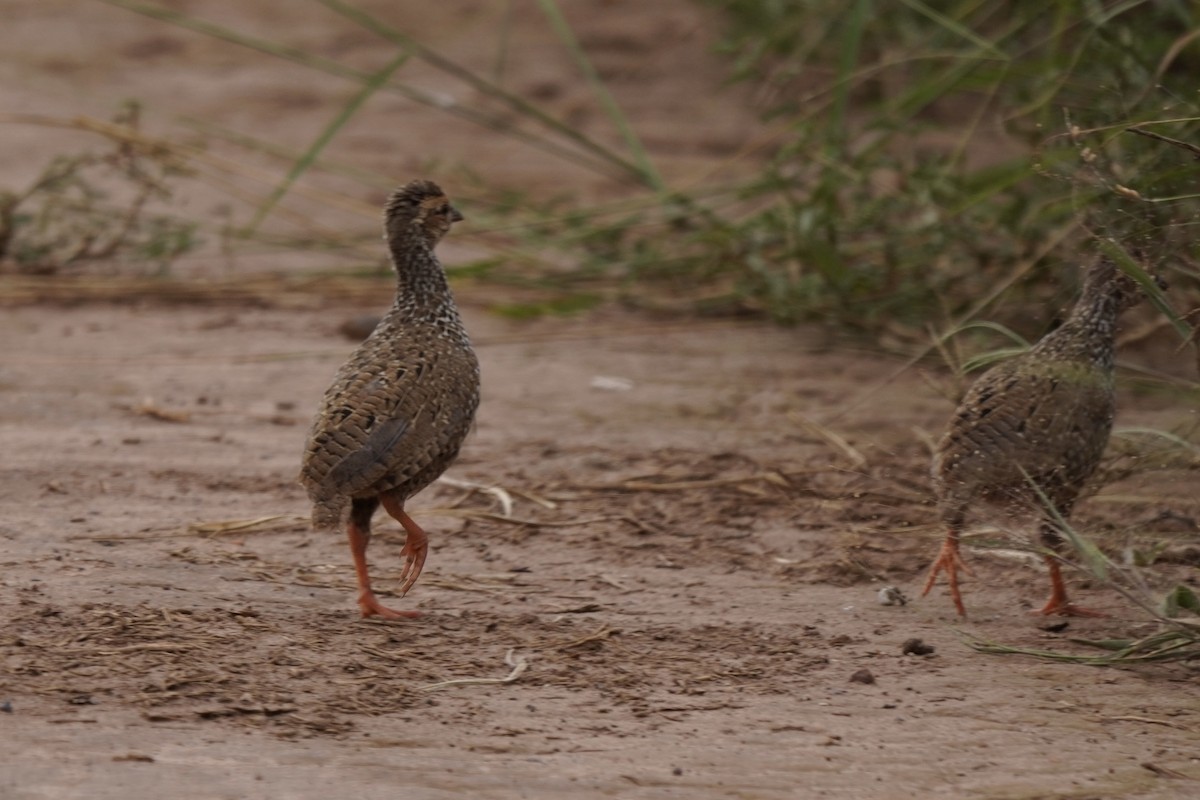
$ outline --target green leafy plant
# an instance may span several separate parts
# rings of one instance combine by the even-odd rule
[[[343,0],[313,1],[396,48],[392,59],[367,73],[315,52],[258,37],[150,1],[103,0],[113,5],[352,82],[357,88],[309,146],[296,154],[228,132],[208,132],[289,160],[285,175],[255,205],[251,220],[236,229],[248,237],[277,212],[308,170],[329,169],[377,189],[379,178],[323,159],[327,145],[374,95],[394,93],[621,182],[626,194],[615,202],[588,203],[570,196],[532,198],[456,167],[479,181],[470,211],[491,250],[476,277],[540,292],[528,305],[554,309],[556,296],[601,296],[652,309],[766,316],[781,322],[818,321],[876,336],[904,334],[911,344],[929,329],[955,330],[986,317],[1032,339],[1050,322],[1026,311],[1031,300],[1044,307],[1073,290],[1078,265],[1109,241],[1132,262],[1196,275],[1194,161],[1171,142],[1200,141],[1200,118],[1193,88],[1200,9],[1180,2],[998,4],[806,0],[696,0],[724,20],[716,47],[730,58],[731,79],[751,85],[770,128],[741,177],[682,188],[665,178],[599,74],[556,0],[538,0],[537,7],[619,140],[609,145],[556,117],[538,103],[443,55],[385,17]],[[468,89],[466,101],[424,90],[405,81],[406,64],[420,61]]]

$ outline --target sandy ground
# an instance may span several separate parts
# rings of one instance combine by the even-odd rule
[[[1198,794],[1196,673],[1180,666],[1117,670],[975,653],[969,638],[1077,651],[1069,640],[1144,633],[1140,615],[1105,588],[1071,577],[1080,600],[1112,614],[1054,630],[1026,613],[1044,600],[1045,571],[995,549],[971,548],[967,623],[956,619],[942,590],[916,597],[939,540],[926,477],[929,449],[951,409],[947,375],[921,372],[818,331],[739,323],[660,321],[606,309],[580,317],[516,323],[488,314],[489,290],[465,285],[459,294],[484,367],[485,396],[475,431],[450,474],[409,506],[432,533],[431,559],[413,593],[387,601],[426,612],[418,621],[359,620],[348,553],[342,539],[308,531],[306,498],[294,479],[310,413],[352,343],[337,331],[344,319],[387,305],[386,283],[373,303],[176,304],[12,304],[0,311],[0,607],[0,742],[7,756],[0,792],[6,798],[481,797],[792,798],[796,797],[1187,798]],[[273,119],[302,147],[348,90],[282,67],[102,4],[14,2],[0,88],[29,111],[104,114],[124,95],[176,112],[181,84],[190,88],[190,112],[259,131]],[[640,97],[675,97],[722,73],[704,49],[705,20],[684,3],[664,3],[650,23],[631,20],[628,2],[581,3],[573,19],[658,156],[683,176],[755,126],[737,95],[720,95],[726,113],[708,129],[682,131],[694,104],[639,102]],[[1077,508],[1075,521],[1110,545],[1195,542],[1194,472],[1140,472],[1107,485]],[[388,152],[394,140],[378,133],[403,110],[449,160],[471,149],[494,156],[499,179],[541,190],[561,178],[600,194],[615,188],[566,169],[457,128],[436,136],[436,113],[373,107],[346,152],[402,178],[426,161]],[[464,58],[505,3],[448,3],[422,20],[421,35]],[[549,103],[587,106],[536,14],[519,3],[515,36],[550,76]],[[1173,397],[1124,387],[1119,425],[1178,429],[1196,414]],[[5,125],[4,183],[26,181],[37,158],[68,139]],[[369,62],[369,39],[304,15],[278,34]],[[383,522],[370,552],[381,595],[397,585],[401,531]],[[272,29],[270,14],[247,20],[245,5],[193,2],[190,12]],[[1194,576],[1194,567],[1158,565],[1146,574],[1157,589]],[[468,241],[469,222],[447,240],[446,261]],[[881,606],[878,591],[896,586],[911,602]],[[514,502],[508,515],[496,494],[461,486],[500,487]],[[933,652],[904,652],[913,638]]]

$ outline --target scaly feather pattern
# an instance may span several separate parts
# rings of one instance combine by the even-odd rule
[[[1019,501],[1038,508],[1041,502],[1030,484],[1035,483],[1062,516],[1066,517],[1101,459],[1111,433],[1115,409],[1113,370],[1115,327],[1120,314],[1144,297],[1138,284],[1108,260],[1101,260],[1087,271],[1083,291],[1067,320],[1026,352],[990,369],[972,385],[954,414],[934,458],[933,477],[940,515],[951,531],[941,554],[934,564],[924,591],[928,592],[939,570],[947,570],[956,607],[964,613],[957,586],[956,569],[963,565],[956,549],[967,511],[974,500]],[[1079,613],[1065,601],[1056,561],[1051,564],[1055,595],[1044,613]],[[1061,544],[1050,513],[1041,507],[1044,518],[1041,529],[1044,542],[1053,548]]]
[[[436,479],[455,460],[471,425],[481,396],[479,364],[451,295],[444,271],[433,250],[454,222],[463,219],[438,186],[428,181],[414,181],[392,193],[385,210],[385,234],[398,283],[394,305],[336,374],[314,421],[303,459],[301,479],[313,504],[313,525],[328,529],[344,523],[348,504],[358,509],[349,521],[352,547],[359,538],[365,554],[371,514],[381,501],[407,527],[411,521],[402,513],[403,502]],[[365,583],[365,564],[363,560],[359,583]]]

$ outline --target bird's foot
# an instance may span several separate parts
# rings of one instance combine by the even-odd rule
[[[409,530],[407,539],[401,553],[406,559],[400,576],[401,584],[399,591],[402,598],[410,590],[417,580],[421,573],[428,553],[428,539],[422,532],[420,536],[416,536]]]
[[[421,617],[422,613],[418,611],[399,611],[383,606],[371,590],[364,590],[359,595],[358,602],[363,618],[374,616],[379,616],[386,619],[411,619]]]
[[[951,596],[959,615],[965,618],[967,616],[958,584],[958,573],[960,569],[968,575],[973,574],[962,558],[955,539],[947,538],[938,556],[931,566],[928,577],[922,592],[922,596],[927,595],[933,586],[939,573],[945,570]]]
[[[1051,580],[1051,595],[1045,606],[1040,610],[1031,613],[1047,616],[1051,615],[1104,618],[1108,616],[1106,613],[1072,604],[1067,598],[1067,594],[1058,559],[1052,555],[1046,555],[1046,561]]]
[[[1034,615],[1052,616],[1050,615],[1102,618],[1108,618],[1108,614],[1101,611],[1076,605],[1063,598],[1052,597],[1042,609],[1030,612]]]
[[[402,501],[385,492],[380,498],[383,505],[390,515],[400,523],[406,532],[406,540],[401,553],[406,559],[400,575],[401,584],[399,592],[402,597],[412,588],[422,571],[428,552],[428,536],[424,531],[404,510]]]

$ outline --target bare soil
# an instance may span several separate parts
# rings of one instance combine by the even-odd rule
[[[485,395],[476,430],[449,475],[409,505],[431,534],[431,556],[413,593],[389,603],[426,612],[418,621],[360,620],[346,543],[308,530],[306,499],[295,478],[311,410],[353,343],[338,331],[346,319],[387,306],[387,286],[370,303],[288,298],[260,307],[231,302],[12,303],[0,311],[0,704],[2,798],[486,797],[789,798],[797,797],[1190,798],[1198,793],[1196,672],[1181,665],[1107,670],[971,650],[970,639],[1080,652],[1073,640],[1123,637],[1151,630],[1115,593],[1071,574],[1078,599],[1112,615],[1057,627],[1027,613],[1045,601],[1045,570],[1011,548],[971,547],[967,621],[958,620],[942,589],[917,597],[940,540],[927,479],[929,448],[952,408],[949,376],[916,369],[821,331],[747,323],[650,319],[609,309],[575,317],[516,323],[488,313],[491,289],[466,285],[458,292],[484,368]],[[2,92],[11,106],[60,114],[136,95],[157,106],[306,143],[349,91],[282,64],[100,4],[18,0],[6,13]],[[711,21],[685,2],[572,4],[570,18],[660,159],[678,176],[709,168],[757,124],[746,97],[713,93],[723,65],[705,49]],[[467,128],[444,129],[445,115],[397,103],[368,109],[350,149],[365,167],[403,175],[443,157],[540,191],[563,180],[600,195],[617,189]],[[1197,543],[1194,471],[1125,470],[1077,508],[1075,522],[1111,549]],[[176,6],[367,62],[389,52],[370,37],[295,4],[191,2]],[[513,81],[589,125],[587,95],[532,5],[516,4]],[[503,3],[446,2],[407,25],[410,33],[466,60],[491,41]],[[37,158],[78,142],[26,127],[3,126],[0,184],[22,185]],[[1118,425],[1178,429],[1197,413],[1167,396],[1123,387]],[[397,586],[403,531],[382,519],[370,552],[380,595]],[[1195,577],[1194,566],[1159,563],[1145,573],[1157,591]],[[443,256],[448,263],[471,235],[469,221],[452,232]],[[397,141],[446,150],[396,155]],[[880,604],[884,588],[896,587],[908,603]],[[1162,352],[1130,355],[1162,366]]]

